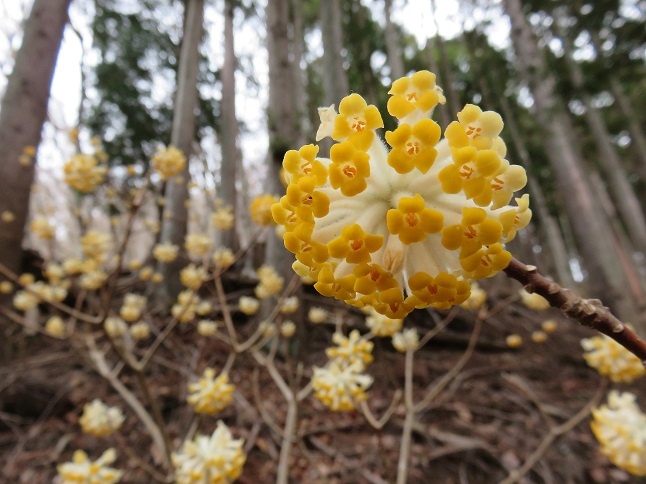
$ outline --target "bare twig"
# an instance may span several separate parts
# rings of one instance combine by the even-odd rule
[[[596,330],[611,338],[637,356],[641,361],[646,363],[646,343],[638,335],[619,320],[597,299],[585,299],[572,293],[569,289],[563,288],[554,282],[539,274],[535,266],[527,265],[513,258],[509,265],[504,271],[507,276],[520,282],[528,292],[540,294],[554,307],[560,309],[564,314],[585,326]]]
[[[572,429],[587,417],[593,407],[596,406],[607,388],[607,380],[603,379],[594,397],[577,413],[561,425],[551,427],[548,433],[537,448],[528,458],[522,466],[514,470],[503,480],[498,484],[512,484],[516,482],[530,470],[532,469],[557,438]]]

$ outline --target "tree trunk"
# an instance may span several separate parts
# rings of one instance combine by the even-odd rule
[[[528,187],[531,194],[531,208],[537,215],[547,241],[547,245],[554,265],[553,269],[559,283],[570,288],[574,288],[576,284],[571,273],[567,248],[555,217],[551,214],[548,207],[540,185],[531,172],[531,159],[517,125],[507,98],[500,95],[500,101],[506,127],[508,128],[511,140],[520,162],[527,169]]]
[[[188,198],[187,184],[190,177],[188,160],[193,150],[193,142],[195,138],[195,112],[197,105],[197,82],[199,55],[199,47],[203,33],[204,0],[187,0],[185,7],[184,33],[180,53],[179,66],[171,136],[171,144],[182,151],[187,159],[186,167],[181,173],[166,182],[164,216],[162,224],[161,239],[162,243],[172,243],[182,247],[186,236],[188,213],[186,202]],[[174,263],[160,265],[159,269],[165,280],[160,284],[158,294],[161,301],[168,302],[175,299],[182,288],[179,279],[179,273],[183,264],[179,257]],[[181,177],[181,182],[177,182],[177,177]]]
[[[621,83],[613,73],[611,69],[607,68],[606,73],[609,86],[613,96],[626,122],[632,140],[631,145],[640,162],[640,170],[644,175],[646,172],[646,137],[640,126],[639,120],[633,108],[633,105],[623,89]],[[599,58],[603,60],[603,55],[601,47],[601,43],[597,33],[593,31],[590,32],[592,41]]]
[[[531,207],[534,213],[538,215],[542,231],[546,238],[549,256],[553,265],[551,273],[556,275],[557,282],[566,287],[572,288],[576,286],[570,267],[568,251],[557,220],[550,212],[542,189],[538,181],[532,174],[532,161],[519,128],[511,105],[508,99],[504,94],[504,86],[497,90],[499,83],[492,81],[490,71],[481,69],[476,53],[476,48],[470,40],[468,36],[463,34],[462,36],[470,56],[470,64],[480,88],[484,107],[493,108],[489,103],[494,99],[498,99],[502,113],[503,119],[513,146],[520,163],[526,169],[528,181],[528,188],[531,195]],[[465,27],[463,22],[462,30],[464,33]]]
[[[400,43],[395,27],[391,20],[392,10],[392,0],[384,0],[384,10],[386,23],[385,30],[385,38],[388,60],[391,73],[390,76],[392,81],[403,77],[405,73],[402,58]]]
[[[434,55],[433,42],[427,37],[424,51],[427,58],[430,69],[436,76],[436,81],[438,86],[442,87],[446,84]],[[448,126],[453,119],[455,119],[455,114],[451,115],[449,112],[449,108],[445,103],[444,105],[440,104],[434,110],[434,116],[438,116],[438,122],[443,131]]]
[[[532,92],[539,126],[544,130],[547,153],[561,193],[568,195],[564,197],[565,206],[579,247],[589,274],[589,280],[592,296],[604,300],[625,320],[633,320],[636,313],[635,305],[625,290],[627,286],[626,276],[616,262],[618,255],[608,230],[609,224],[594,198],[581,166],[577,150],[568,137],[573,130],[560,101],[555,96],[555,80],[547,68],[543,53],[538,47],[523,14],[520,0],[504,0],[504,7],[511,21],[512,42],[518,58],[521,75],[528,83]]]
[[[436,29],[436,42],[440,56],[440,67],[444,84],[441,86],[444,90],[444,94],[447,100],[447,104],[449,112],[450,119],[455,119],[458,112],[462,109],[458,93],[456,92],[449,58],[442,38],[439,33],[439,24],[437,18],[436,0],[431,0],[432,13]]]
[[[237,215],[236,190],[237,174],[241,162],[240,151],[238,145],[239,127],[236,114],[235,99],[235,80],[236,60],[234,44],[233,22],[234,10],[234,0],[225,0],[224,5],[224,61],[222,69],[222,84],[221,115],[222,122],[221,137],[221,149],[222,157],[218,195],[225,203],[233,208],[234,215]],[[235,252],[239,248],[236,227],[233,228],[220,234],[219,238],[222,245],[231,249]]]
[[[299,0],[291,0],[292,25],[293,36],[292,34],[293,70],[293,94],[296,113],[297,131],[297,136],[296,143],[298,147],[306,143],[306,134],[310,132],[309,119],[306,110],[307,106],[305,92],[305,74],[301,66],[303,58],[304,46],[304,37],[302,11],[302,2]]]
[[[326,105],[334,104],[338,105],[341,99],[348,94],[348,82],[346,73],[343,64],[343,59],[341,52],[343,48],[342,25],[342,20],[339,0],[327,0],[320,2],[320,12],[322,37],[324,49],[323,60],[323,72],[324,100]]]
[[[591,97],[585,90],[584,76],[580,66],[572,57],[572,46],[570,40],[560,23],[558,15],[554,15],[556,33],[561,37],[565,60],[571,82],[580,95],[585,108],[585,119],[593,135],[594,141],[598,151],[600,164],[612,188],[611,192],[617,207],[634,247],[643,254],[646,254],[646,218],[632,186],[628,180],[624,167],[617,152],[610,142],[610,134],[604,121],[598,110],[593,107]]]
[[[293,93],[293,70],[289,55],[290,49],[288,32],[289,28],[289,0],[268,0],[266,11],[268,56],[269,64],[269,94],[268,117],[269,139],[269,171],[266,191],[278,196],[284,195],[285,189],[280,181],[280,172],[284,155],[287,150],[298,148],[295,137],[297,121]],[[291,265],[293,258],[280,241],[271,230],[268,234],[266,249],[266,263],[272,265],[283,277],[291,274]]]
[[[34,175],[34,165],[24,166],[18,162],[25,146],[37,147],[40,143],[42,126],[46,118],[51,82],[67,19],[70,0],[35,0],[24,30],[22,45],[16,56],[14,67],[8,81],[0,112],[0,213],[9,212],[14,215],[11,222],[0,221],[0,262],[16,273],[20,270],[21,246],[28,215],[30,190]]]

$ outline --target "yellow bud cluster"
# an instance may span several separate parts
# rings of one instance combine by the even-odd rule
[[[172,145],[165,148],[160,148],[152,158],[152,166],[160,174],[162,179],[165,180],[181,172],[186,165],[186,158],[182,152],[173,146]]]
[[[171,310],[171,314],[183,323],[188,323],[194,320],[197,314],[204,315],[211,311],[210,303],[205,304],[193,290],[184,290],[178,296],[177,303],[172,306]]]
[[[177,258],[179,247],[171,243],[161,243],[156,245],[153,249],[153,256],[156,260],[164,263],[168,263],[172,262]]]
[[[108,168],[99,166],[95,156],[83,154],[77,154],[64,164],[65,181],[69,186],[81,192],[89,192],[95,190],[103,181]]]
[[[589,366],[595,368],[600,374],[608,377],[614,382],[622,382],[629,383],[646,374],[646,370],[639,358],[618,343],[605,335],[601,335],[581,340],[581,344],[585,352],[583,356]]]
[[[91,402],[85,405],[83,409],[83,413],[79,420],[83,432],[99,437],[108,436],[121,427],[122,423],[124,422],[125,418],[120,408],[116,407],[110,407],[97,398]]]
[[[503,122],[498,114],[467,105],[441,140],[439,126],[428,118],[437,104],[445,100],[432,72],[423,71],[393,82],[387,111],[399,120],[399,128],[384,135],[392,150],[388,150],[375,131],[384,125],[376,106],[369,106],[359,94],[353,94],[341,100],[338,114],[333,107],[319,109],[321,123],[316,140],[331,136],[337,143],[332,146],[329,159],[318,157],[318,145],[308,145],[287,152],[283,163],[286,194],[271,208],[274,219],[284,230],[283,243],[297,258],[292,268],[303,278],[315,281],[314,287],[319,292],[359,307],[370,306],[389,318],[400,319],[414,309],[427,307],[448,308],[469,299],[471,281],[491,276],[508,266],[512,255],[503,248],[531,218],[528,196],[516,199],[517,206],[507,206],[514,192],[526,184],[524,168],[508,164],[504,142],[499,137]]]
[[[38,238],[45,240],[50,240],[54,238],[55,233],[55,229],[48,220],[44,217],[36,217],[31,221],[30,228],[32,233]]]
[[[78,484],[82,483],[101,484],[114,484],[120,481],[123,472],[108,466],[116,460],[116,451],[113,449],[109,449],[102,454],[100,458],[95,461],[91,461],[85,452],[79,450],[75,451],[71,462],[67,462],[59,465],[57,469],[58,473],[58,484]]]
[[[89,258],[98,261],[103,261],[112,244],[112,239],[110,235],[106,233],[93,230],[88,230],[81,238],[81,247],[85,255]]]
[[[358,330],[353,330],[347,338],[342,334],[337,332],[333,334],[332,341],[338,346],[326,349],[327,358],[339,360],[345,365],[350,366],[357,361],[361,362],[365,366],[369,364],[373,361],[372,351],[373,347],[373,343],[363,338]]]
[[[185,246],[187,253],[191,256],[198,258],[203,257],[208,254],[211,249],[212,241],[208,235],[204,234],[188,234],[185,239]]]
[[[196,382],[188,385],[189,394],[186,401],[193,407],[196,413],[211,415],[220,411],[232,402],[233,398],[233,392],[235,387],[229,383],[227,372],[216,377],[215,369],[207,368],[204,372],[202,377]]]
[[[276,271],[273,267],[264,265],[260,267],[257,271],[259,282],[255,289],[255,295],[260,299],[266,299],[279,293],[283,289],[284,280]]]
[[[367,398],[366,391],[371,385],[373,381],[372,377],[364,373],[364,365],[359,359],[349,366],[341,360],[334,359],[324,368],[315,367],[313,371],[312,384],[315,398],[333,411],[349,411],[354,409],[356,405]]]
[[[216,429],[211,436],[198,435],[191,441],[185,441],[180,451],[172,454],[172,462],[175,469],[175,483],[180,484],[233,483],[241,474],[246,458],[242,449],[244,441],[240,439],[234,440],[229,429],[223,422],[219,421]]]
[[[646,476],[646,416],[640,410],[636,403],[636,398],[634,394],[626,392],[622,393],[612,390],[609,395],[607,404],[592,410],[593,421],[591,427],[601,446],[601,452],[607,456],[616,466],[636,476]]]
[[[541,295],[534,293],[529,293],[524,289],[520,289],[519,294],[521,298],[522,303],[527,307],[534,310],[547,310],[550,306],[549,302],[543,297]]]
[[[278,201],[277,197],[270,194],[265,194],[257,197],[253,200],[249,208],[252,220],[257,224],[262,226],[273,225],[274,221],[272,217],[271,210],[272,205]]]

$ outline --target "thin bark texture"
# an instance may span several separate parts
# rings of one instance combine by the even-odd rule
[[[297,121],[293,93],[293,70],[289,55],[290,50],[289,35],[289,0],[268,0],[266,11],[268,56],[269,64],[269,103],[268,107],[269,147],[269,172],[266,187],[266,191],[278,196],[284,195],[285,190],[280,180],[280,172],[284,155],[288,149],[297,149],[296,143],[295,128]],[[284,247],[282,241],[271,232],[268,236],[266,251],[266,263],[272,266],[285,277],[289,272],[293,258]]]
[[[196,127],[195,111],[197,106],[197,84],[199,49],[203,30],[204,0],[187,0],[186,6],[183,37],[180,54],[177,87],[171,136],[171,144],[182,151],[187,159],[186,168],[178,175],[168,180],[165,189],[165,203],[161,234],[161,242],[183,246],[187,230],[188,211],[185,203],[188,198],[189,158],[192,153]],[[179,279],[179,272],[183,266],[182,261],[178,258],[174,263],[160,265],[160,271],[164,276],[164,281],[159,287],[159,300],[168,302],[174,299],[182,288]],[[181,182],[177,182],[177,177],[181,177]]]
[[[400,44],[396,29],[391,19],[392,11],[392,0],[384,0],[384,11],[386,23],[385,30],[385,37],[388,60],[391,73],[390,77],[393,81],[404,76],[404,69]]]
[[[625,290],[627,282],[621,267],[616,263],[618,256],[609,232],[608,222],[595,200],[583,171],[577,150],[570,137],[573,130],[569,119],[555,93],[555,79],[547,68],[543,53],[538,47],[522,11],[520,0],[504,0],[504,7],[511,21],[512,42],[517,55],[520,72],[529,85],[533,95],[538,122],[544,133],[548,156],[561,193],[568,195],[564,197],[565,208],[568,215],[589,276],[588,283],[592,296],[598,298],[605,297],[620,316],[628,320],[633,320],[637,313],[634,303]]]
[[[343,60],[342,53],[343,45],[341,11],[339,0],[328,0],[320,2],[321,29],[324,49],[323,60],[323,74],[324,98],[326,105],[337,104],[342,98],[348,94],[348,82],[346,73],[343,66]]]
[[[571,42],[561,24],[557,15],[555,15],[555,26],[557,34],[561,37],[568,74],[573,85],[578,92],[585,109],[585,119],[593,135],[593,139],[599,154],[600,165],[610,185],[612,194],[617,207],[634,247],[641,252],[646,254],[646,218],[634,190],[627,177],[626,172],[617,152],[610,140],[610,133],[599,111],[593,106],[591,95],[585,90],[584,75],[580,66],[572,57],[572,47]]]
[[[221,114],[222,120],[221,127],[221,146],[222,158],[220,176],[221,176],[218,194],[225,204],[231,206],[235,216],[237,211],[236,202],[236,189],[237,173],[240,168],[241,158],[238,143],[239,127],[236,113],[235,100],[235,78],[236,62],[233,27],[234,5],[234,0],[225,0],[224,5],[224,61],[222,69],[222,85]],[[235,252],[239,247],[235,227],[223,233],[222,232],[220,241],[224,247],[230,248]]]
[[[0,213],[9,212],[14,215],[11,222],[0,221],[0,262],[14,272],[20,270],[21,246],[28,215],[30,190],[34,175],[34,165],[24,166],[18,162],[23,149],[28,146],[37,147],[41,139],[41,130],[46,117],[51,84],[65,26],[68,20],[68,10],[71,0],[35,0],[24,30],[22,45],[16,56],[14,67],[8,81],[0,112]]]

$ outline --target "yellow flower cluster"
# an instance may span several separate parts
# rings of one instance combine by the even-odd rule
[[[108,436],[121,427],[122,423],[124,422],[125,418],[121,410],[117,407],[110,407],[97,398],[91,402],[85,405],[83,409],[83,413],[79,420],[83,432],[99,437]]]
[[[156,260],[164,263],[168,263],[172,262],[177,258],[179,247],[171,243],[161,243],[155,245],[153,249],[153,256]]]
[[[330,360],[328,365],[322,368],[314,367],[312,381],[312,386],[315,398],[333,411],[349,411],[354,409],[356,405],[367,398],[366,391],[371,385],[373,381],[372,377],[364,373],[364,365],[359,359],[349,366],[341,360]]]
[[[347,338],[342,333],[336,332],[333,335],[332,340],[338,346],[329,348],[326,351],[328,358],[338,360],[349,366],[358,361],[365,366],[369,364],[373,361],[372,351],[373,347],[373,343],[361,337],[361,335],[358,330],[353,330]]]
[[[214,250],[212,258],[214,265],[219,269],[225,269],[231,266],[235,261],[235,255],[231,249],[226,248],[222,249],[223,248]]]
[[[71,462],[67,462],[58,466],[58,484],[113,484],[119,482],[124,473],[108,466],[116,460],[116,451],[113,449],[109,449],[102,454],[100,458],[95,461],[91,461],[88,457],[86,453],[80,450],[75,451]]]
[[[187,253],[191,256],[198,258],[203,257],[209,253],[212,245],[212,242],[209,236],[205,234],[188,234],[185,239],[185,246]]]
[[[232,206],[219,206],[211,216],[211,224],[217,229],[221,231],[225,231],[230,229],[233,227],[235,220]]]
[[[516,199],[517,206],[507,206],[514,192],[526,184],[524,169],[505,161],[506,147],[499,135],[503,125],[499,114],[467,105],[448,128],[441,142],[439,125],[427,118],[443,97],[432,73],[423,70],[410,77],[394,81],[387,110],[400,121],[398,129],[386,133],[389,151],[374,131],[383,126],[381,114],[356,93],[341,100],[338,113],[332,107],[319,109],[322,122],[316,140],[330,135],[337,143],[332,146],[329,158],[318,158],[318,146],[309,145],[286,153],[283,164],[287,184],[286,194],[272,208],[273,219],[284,228],[284,244],[297,258],[293,268],[300,276],[312,279],[317,291],[359,307],[372,306],[380,313],[394,319],[402,318],[416,308],[428,307],[447,308],[466,301],[470,293],[470,281],[491,276],[507,266],[512,256],[502,245],[515,237],[516,231],[528,224],[531,216],[528,195]]]
[[[55,230],[52,224],[44,217],[36,217],[31,221],[30,228],[33,234],[38,238],[45,240],[50,240],[54,238],[55,234]]]
[[[646,374],[646,370],[638,357],[633,354],[614,340],[604,335],[601,335],[581,340],[581,344],[585,352],[583,356],[588,365],[596,369],[600,374],[608,377],[614,382],[622,382],[629,383],[638,378]]]
[[[196,318],[196,315],[204,316],[211,312],[212,308],[211,304],[207,301],[202,301],[195,292],[191,290],[187,290],[180,292],[177,301],[171,308],[171,314],[183,323],[188,323],[192,321]]]
[[[249,316],[253,315],[257,312],[260,307],[260,302],[255,298],[247,296],[242,296],[239,300],[239,307],[240,311]]]
[[[607,456],[616,466],[636,476],[646,476],[646,415],[640,411],[635,401],[635,395],[627,392],[621,393],[613,390],[609,394],[607,404],[592,410],[593,420],[591,427],[601,446],[601,452]]]
[[[112,244],[112,239],[109,234],[93,230],[88,230],[81,238],[81,247],[84,254],[89,258],[101,262],[103,262],[107,253],[110,249]]]
[[[94,190],[103,182],[107,169],[106,167],[98,166],[98,162],[94,155],[77,154],[64,164],[65,181],[69,186],[81,192],[89,192]]]
[[[67,289],[62,286],[55,286],[49,285],[42,281],[27,283],[25,290],[18,291],[14,296],[13,300],[13,304],[15,308],[22,311],[26,311],[35,307],[40,303],[45,302],[60,302],[64,300],[67,295]]]
[[[262,226],[273,225],[274,221],[272,217],[272,205],[278,202],[278,198],[270,194],[265,194],[257,197],[253,200],[249,208],[252,220],[257,224]]]
[[[392,336],[392,342],[393,346],[396,350],[400,352],[405,353],[409,351],[416,351],[419,346],[419,334],[415,328],[408,328],[400,332],[397,333]]]
[[[165,148],[160,148],[152,158],[152,165],[155,170],[158,171],[164,181],[165,180],[181,172],[186,165],[186,158],[182,152],[173,146],[172,145]]]
[[[256,271],[259,278],[259,282],[255,289],[255,295],[260,299],[265,299],[275,295],[281,291],[283,287],[284,281],[283,277],[280,276],[272,266],[263,265]]]
[[[207,277],[207,272],[205,268],[201,266],[197,266],[194,264],[190,264],[182,269],[180,273],[180,280],[183,285],[188,288],[195,291],[199,289]]]
[[[45,332],[49,335],[58,338],[65,338],[67,330],[64,320],[59,316],[51,316],[47,321],[45,325]]]
[[[197,435],[193,441],[185,441],[180,452],[172,454],[172,462],[175,469],[175,479],[177,484],[198,484],[233,483],[241,474],[246,458],[242,448],[244,443],[242,439],[233,439],[230,430],[223,422],[219,421],[216,429],[211,436]]]
[[[144,296],[129,293],[125,295],[123,303],[120,309],[120,316],[124,321],[133,322],[139,319],[146,305],[147,301]]]
[[[527,307],[534,310],[547,310],[550,306],[549,302],[543,297],[536,293],[530,293],[525,290],[521,288],[519,291],[522,303]]]
[[[222,410],[233,401],[233,397],[234,385],[229,384],[228,373],[223,373],[216,378],[215,370],[211,368],[206,368],[203,375],[196,383],[192,383],[188,385],[189,394],[186,401],[193,407],[196,413],[211,415]]]
[[[313,372],[312,387],[316,398],[333,411],[346,411],[354,409],[357,404],[367,398],[366,391],[372,383],[372,377],[364,373],[366,366],[373,361],[372,351],[374,344],[363,337],[358,330],[353,330],[347,338],[337,331],[333,336],[333,341],[337,346],[326,349],[326,353],[330,360],[326,367],[322,368],[315,367]]]

